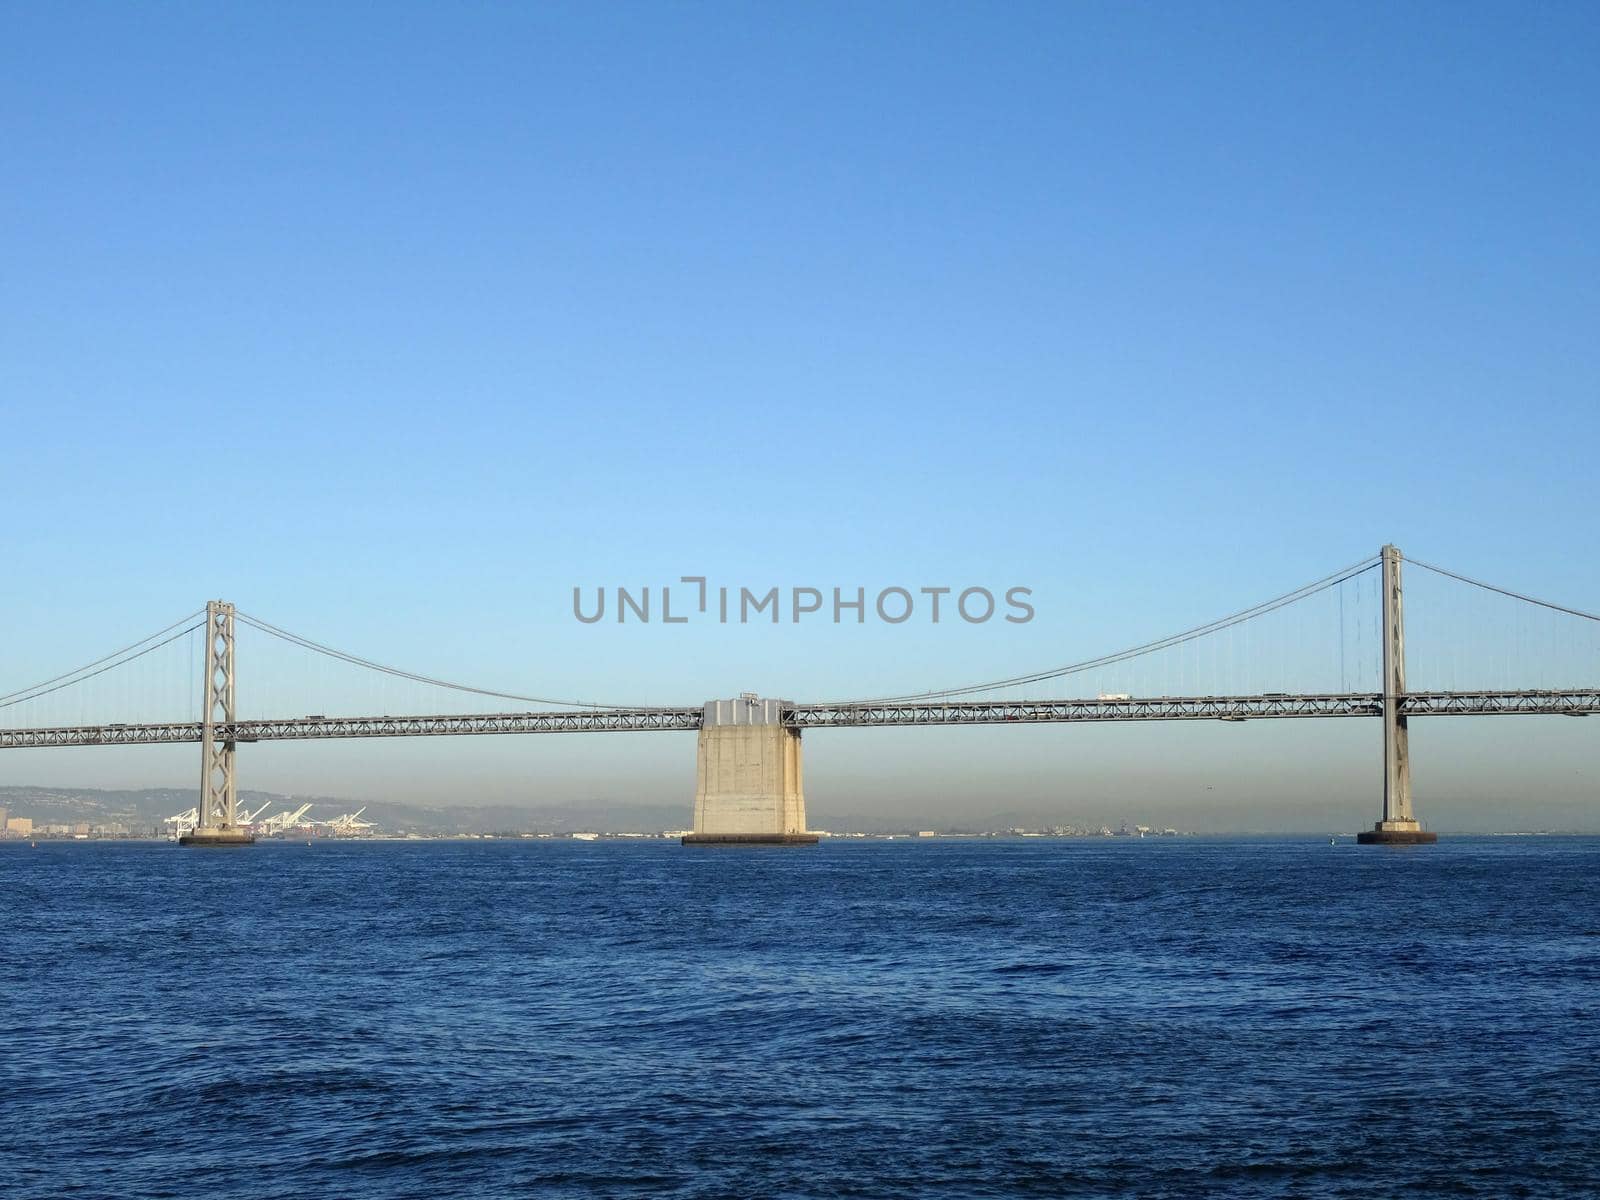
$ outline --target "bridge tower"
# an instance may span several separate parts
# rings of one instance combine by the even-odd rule
[[[235,761],[235,743],[231,736],[235,713],[235,606],[221,601],[209,601],[207,606],[202,731],[202,769],[198,821],[194,830],[180,839],[180,845],[227,846],[251,844],[255,837],[237,824],[237,795]],[[225,726],[228,734],[220,741],[217,736],[217,725]]]
[[[1385,545],[1381,552],[1382,571],[1384,800],[1382,817],[1371,830],[1358,833],[1357,842],[1368,844],[1412,844],[1436,842],[1437,834],[1422,829],[1412,809],[1407,717],[1400,711],[1406,691],[1401,552],[1393,545]]]

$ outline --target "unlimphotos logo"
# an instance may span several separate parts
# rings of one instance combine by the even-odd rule
[[[1001,590],[1005,611],[1001,614],[996,591],[979,585],[958,589],[949,586],[883,587],[870,596],[866,587],[824,589],[810,586],[754,588],[709,585],[705,576],[681,576],[677,601],[669,584],[653,588],[594,587],[592,605],[585,600],[585,587],[573,586],[572,611],[577,621],[591,625],[607,620],[608,609],[616,623],[686,624],[694,620],[739,624],[815,621],[865,624],[870,618],[893,626],[915,620],[933,625],[954,617],[968,624],[984,624],[999,615],[1010,624],[1026,624],[1034,618],[1030,587],[1016,586]]]

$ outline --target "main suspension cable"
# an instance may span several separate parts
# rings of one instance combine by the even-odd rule
[[[42,683],[32,688],[0,697],[0,709],[21,704],[64,689],[132,662],[199,629],[205,624],[201,621],[180,630],[161,640],[116,661],[108,661],[117,655],[109,655],[84,668]],[[88,669],[100,663],[106,663],[95,670]],[[201,615],[197,612],[190,617]]]
[[[206,610],[202,608],[182,617],[160,630],[129,645],[105,655],[81,667],[35,684],[0,696],[0,706],[19,697],[26,699],[31,693],[48,694],[39,690],[58,683],[68,686],[77,681],[74,677],[90,678],[89,672],[94,668],[107,663],[112,667],[121,665],[121,662],[111,662],[116,658],[128,662],[157,647],[153,646],[124,660],[123,656],[187,623],[204,614]],[[186,628],[185,633],[191,631]]]
[[[1600,615],[1591,613],[1546,601],[1478,580],[1415,558],[1406,558],[1405,561],[1440,575],[1504,596],[1570,615],[1593,621],[1600,622]]]
[[[548,706],[608,710],[626,710],[649,706],[612,704],[584,701],[564,700],[536,697],[468,685],[416,673],[379,663],[312,640],[236,610],[236,617],[247,624],[272,636],[311,651],[360,667],[414,682],[461,692]]]
[[[1188,642],[1200,637],[1227,629],[1343,583],[1376,567],[1381,560],[1379,556],[1371,556],[1330,575],[1272,599],[1189,630],[1118,652],[1046,670],[1004,679],[944,689],[869,699],[825,702],[836,704],[890,703],[969,695],[973,693],[1044,681],[1111,665]]]

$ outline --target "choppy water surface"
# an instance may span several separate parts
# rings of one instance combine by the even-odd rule
[[[1600,1187],[1600,839],[1461,839],[1408,850],[1308,841],[834,843],[807,850],[709,850],[659,843],[480,843],[265,845],[241,852],[114,844],[7,846],[0,853],[0,1189],[8,1197],[845,1196],[1135,1195],[1139,1196],[1597,1195]]]

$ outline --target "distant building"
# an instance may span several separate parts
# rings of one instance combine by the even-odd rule
[[[33,822],[31,818],[23,817],[7,817],[5,828],[6,834],[22,837],[30,837],[33,832]]]

